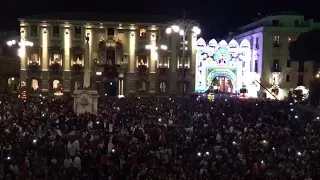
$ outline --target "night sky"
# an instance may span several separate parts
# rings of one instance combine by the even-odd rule
[[[86,3],[82,0],[75,1],[67,0],[4,0],[0,5],[0,30],[17,30],[18,24],[17,18],[30,15],[54,12],[96,12],[127,13],[138,13],[155,14],[178,17],[181,17],[185,8],[187,18],[198,20],[201,25],[202,35],[205,39],[214,38],[220,38],[226,36],[229,31],[233,31],[240,26],[252,22],[253,17],[258,17],[259,12],[263,16],[282,11],[295,11],[305,15],[306,17],[314,18],[320,21],[320,10],[316,8],[319,7],[316,1],[305,0],[301,1],[294,1],[284,0],[280,1],[272,0],[265,1],[239,0],[220,1],[216,0],[166,0],[139,0],[141,1],[129,0],[91,0]],[[149,9],[155,7],[151,10]]]

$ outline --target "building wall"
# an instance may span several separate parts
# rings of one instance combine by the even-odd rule
[[[288,49],[289,43],[296,40],[300,33],[306,32],[320,25],[310,20],[304,20],[304,17],[300,15],[278,15],[274,16],[270,16],[252,23],[241,28],[239,33],[232,38],[237,40],[245,38],[249,39],[253,39],[253,51],[256,51],[259,56],[259,60],[258,71],[261,76],[260,83],[270,91],[274,84],[274,78],[279,88],[278,98],[287,97],[288,91],[298,86],[298,76],[303,74],[303,85],[308,88],[313,77],[312,66],[312,62],[306,62],[304,65],[304,72],[298,72],[298,63],[290,61],[289,53]],[[274,67],[274,60],[279,60],[279,72],[275,72]],[[268,98],[272,96],[270,93],[267,93]],[[255,49],[255,44],[259,45]]]
[[[153,94],[160,95],[180,95],[181,83],[181,67],[178,62],[182,55],[181,50],[181,38],[177,35],[165,35],[165,29],[169,26],[165,24],[125,23],[115,23],[109,22],[99,23],[95,22],[73,21],[65,22],[57,21],[21,20],[20,31],[22,40],[33,42],[33,47],[22,48],[26,55],[22,53],[21,62],[21,80],[26,81],[27,85],[29,91],[44,92],[53,92],[53,80],[59,80],[62,85],[64,93],[71,92],[75,89],[73,84],[76,82],[82,85],[83,79],[83,70],[79,73],[75,73],[74,68],[72,63],[74,59],[73,50],[76,47],[83,50],[83,58],[88,51],[89,64],[91,72],[91,84],[97,89],[103,91],[105,83],[110,82],[110,77],[106,77],[103,73],[102,59],[99,53],[100,43],[101,41],[105,42],[107,47],[110,47],[117,43],[121,43],[123,59],[118,65],[117,89],[119,94],[127,96],[130,94],[143,95]],[[188,33],[187,38],[188,44],[185,46],[189,49],[186,51],[188,62],[188,67],[184,69],[190,74],[185,82],[188,86],[187,93],[194,91],[195,42],[197,38],[195,34]],[[53,73],[51,63],[54,53],[54,49],[58,49],[62,58],[62,63],[61,72]],[[141,57],[146,57],[148,66],[147,73],[141,75],[138,63]],[[37,53],[37,70],[32,69],[31,60],[33,53]],[[146,50],[146,45],[155,44],[159,50]],[[38,81],[40,87],[36,90],[32,89],[31,85],[34,80]],[[146,30],[146,38],[139,38],[143,28]],[[89,36],[89,48],[86,50],[86,36]],[[143,86],[141,82],[145,83],[145,91],[138,91]],[[168,50],[161,50],[161,45],[167,46]],[[160,84],[166,88],[162,92],[160,89]],[[77,34],[76,28],[81,29],[81,34]],[[113,28],[114,34],[110,33],[111,29],[109,28]],[[155,54],[159,55],[156,61]],[[102,75],[98,75],[101,71]],[[111,45],[108,45],[109,41]]]

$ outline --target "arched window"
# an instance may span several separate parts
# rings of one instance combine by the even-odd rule
[[[140,81],[139,86],[139,91],[141,92],[145,92],[146,90],[146,82],[144,81]]]
[[[31,86],[33,90],[37,90],[39,87],[39,83],[37,79],[32,79],[31,84]]]
[[[59,84],[60,84],[60,81],[58,80],[54,80],[52,84],[53,89],[57,89]]]
[[[164,82],[160,82],[159,87],[161,93],[165,93],[166,91],[166,83]]]

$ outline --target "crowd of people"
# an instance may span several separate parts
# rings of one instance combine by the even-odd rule
[[[279,101],[252,99],[240,99],[224,96],[218,97],[212,102],[204,98],[143,98],[99,99],[98,115],[87,114],[77,115],[73,112],[73,100],[66,98],[55,99],[42,96],[36,97],[28,97],[26,101],[22,103],[19,99],[4,95],[0,95],[1,179],[13,179],[84,180],[90,179],[123,180],[234,180],[267,179],[278,180],[288,179],[305,180],[317,179],[320,174],[319,151],[320,147],[318,117],[302,117],[297,111],[294,103],[286,101]]]

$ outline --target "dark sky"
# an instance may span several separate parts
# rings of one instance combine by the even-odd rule
[[[240,26],[251,22],[252,18],[256,17],[259,12],[263,15],[267,15],[271,13],[282,11],[296,11],[312,18],[320,19],[320,10],[317,9],[318,5],[317,1],[306,0],[300,1],[290,0],[269,0],[265,1],[239,0],[168,0],[142,0],[138,1],[134,0],[89,0],[87,4],[86,1],[82,0],[75,1],[67,0],[4,0],[0,6],[0,29],[12,30],[17,29],[18,25],[16,18],[34,14],[54,12],[106,12],[133,13],[160,14],[177,17],[182,15],[184,8],[188,18],[198,20],[201,25],[202,32],[202,36],[207,39],[212,38],[218,38],[228,34],[228,31],[231,31]]]

